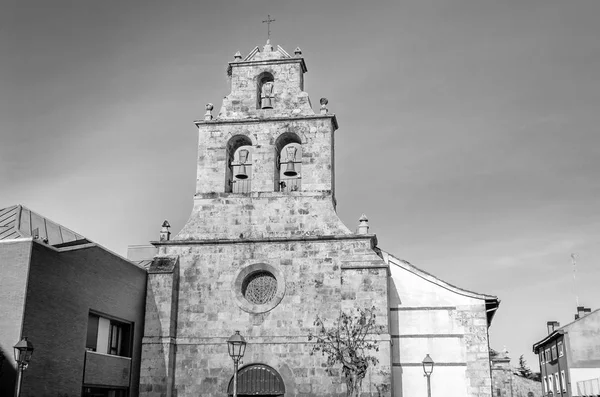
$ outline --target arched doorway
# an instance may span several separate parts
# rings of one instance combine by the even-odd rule
[[[259,397],[263,396],[276,397],[283,397],[285,393],[285,386],[283,380],[277,371],[267,365],[259,364],[252,364],[242,368],[238,372],[238,397],[249,396]],[[233,376],[228,384],[228,396],[233,396]]]

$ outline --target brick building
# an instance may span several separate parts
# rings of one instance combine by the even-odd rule
[[[5,358],[0,377],[0,396],[13,396],[16,374],[13,346],[26,335],[35,347],[30,366],[24,371],[21,396],[41,397],[72,396],[116,397],[137,395],[143,324],[146,280],[145,270],[78,234],[18,204],[0,210],[0,343],[0,350]]]
[[[543,395],[551,397],[600,396],[600,309],[592,311],[588,308],[578,306],[574,321],[562,327],[555,321],[547,322],[548,336],[533,345],[533,352],[539,355],[542,381]]]
[[[238,329],[249,343],[239,376],[251,374],[262,382],[244,382],[239,395],[331,396],[346,395],[342,376],[326,374],[323,357],[310,355],[308,336],[317,315],[331,321],[343,311],[376,306],[378,323],[385,331],[369,337],[379,341],[378,365],[372,368],[363,383],[363,392],[379,396],[406,396],[427,395],[420,361],[429,353],[436,363],[432,380],[433,395],[456,396],[491,396],[488,329],[499,302],[496,297],[467,291],[451,285],[378,248],[376,237],[368,232],[367,217],[362,217],[356,233],[345,226],[335,212],[334,134],[338,127],[337,118],[327,110],[328,100],[321,98],[319,112],[315,112],[303,87],[307,68],[299,47],[292,55],[268,42],[261,50],[257,46],[244,59],[238,52],[227,69],[232,87],[216,117],[212,117],[213,104],[207,104],[204,119],[195,122],[199,132],[197,186],[192,213],[182,230],[171,238],[166,223],[150,258],[140,381],[140,396],[223,396],[231,393],[232,362],[227,353],[226,340]],[[133,247],[130,258],[141,260],[146,247]]]

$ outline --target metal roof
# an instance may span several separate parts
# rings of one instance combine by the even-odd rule
[[[87,243],[91,242],[83,236],[21,205],[14,205],[0,210],[0,240],[24,238],[29,237],[37,237],[43,240],[47,240],[47,244],[54,246],[65,244],[71,245]]]

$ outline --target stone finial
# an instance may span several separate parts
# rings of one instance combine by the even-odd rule
[[[170,236],[171,234],[169,230],[170,226],[169,222],[166,220],[165,220],[162,225],[162,227],[160,231],[160,241],[166,241],[170,240]]]
[[[271,52],[273,51],[273,47],[270,41],[270,39],[268,39],[264,47],[263,48],[263,52]]]
[[[237,51],[234,55],[234,58],[235,62],[238,62],[242,60],[242,56],[240,52],[241,51]]]
[[[204,116],[204,119],[208,121],[213,119],[212,112],[212,111],[214,107],[212,103],[207,103],[205,106],[206,112]]]
[[[294,51],[295,56],[297,57],[301,57],[302,53],[302,49],[301,51],[300,47],[296,47],[296,49]]]
[[[321,98],[320,101],[321,106],[320,107],[320,114],[327,114],[328,112],[327,103],[328,105],[328,99],[326,98]]]
[[[357,234],[362,235],[368,234],[369,230],[368,218],[367,218],[365,214],[361,214],[363,215],[359,218],[359,225],[357,230]]]

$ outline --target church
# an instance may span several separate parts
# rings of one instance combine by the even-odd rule
[[[472,292],[449,284],[378,247],[376,236],[369,233],[368,218],[362,216],[355,232],[342,223],[336,214],[334,137],[339,125],[335,115],[328,112],[328,100],[321,97],[316,112],[303,86],[307,66],[299,47],[291,54],[267,41],[263,48],[256,47],[244,58],[238,51],[227,68],[231,89],[218,112],[208,103],[203,119],[195,121],[198,131],[197,181],[192,213],[183,228],[172,236],[166,221],[157,241],[152,242],[151,255],[142,259],[133,248],[129,259],[145,260],[148,273],[144,329],[141,350],[139,395],[144,397],[197,396],[211,397],[232,395],[233,362],[228,354],[227,341],[237,330],[248,343],[238,373],[238,396],[346,396],[346,386],[341,372],[326,372],[326,357],[311,354],[313,344],[309,339],[317,316],[333,323],[340,313],[375,307],[377,325],[384,331],[367,336],[378,343],[377,365],[371,365],[362,383],[362,396],[426,396],[428,392],[422,362],[427,354],[434,360],[430,395],[450,397],[492,397],[488,329],[500,302],[495,296]]]

